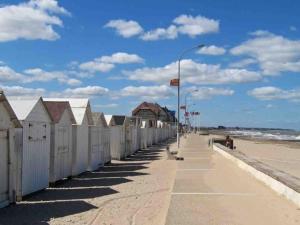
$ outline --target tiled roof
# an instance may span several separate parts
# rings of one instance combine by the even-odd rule
[[[132,115],[134,116],[139,112],[137,111],[144,110],[150,110],[157,115],[158,115],[161,110],[161,107],[156,103],[152,103],[144,102],[140,104],[137,108],[133,110]]]
[[[44,101],[46,108],[47,108],[50,115],[54,123],[58,123],[60,120],[62,116],[65,111],[66,110],[70,110],[69,113],[71,113],[71,115],[72,123],[75,124],[76,122],[74,117],[71,111],[70,106],[69,102],[65,101],[65,102],[45,101]]]

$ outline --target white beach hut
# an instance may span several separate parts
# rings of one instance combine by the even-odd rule
[[[56,101],[54,102],[68,101],[71,107],[74,116],[77,124],[73,124],[73,148],[72,169],[72,176],[78,175],[84,172],[88,169],[88,160],[89,138],[89,126],[93,124],[91,109],[89,99],[71,98],[45,98],[45,101]]]
[[[50,136],[51,118],[45,106],[42,98],[31,100],[8,100],[22,125],[23,129],[16,132],[16,150],[19,158],[21,169],[19,167],[18,171],[21,181],[18,185],[17,195],[19,201],[23,195],[24,196],[37,191],[47,188],[49,183],[49,173],[50,151]]]
[[[93,112],[92,115],[93,121],[93,125],[90,126],[90,136],[89,157],[89,170],[93,171],[94,170],[95,170],[106,163],[110,162],[111,161],[110,150],[110,132],[109,127],[108,127],[103,113],[97,112]]]
[[[51,147],[50,156],[50,183],[53,183],[57,181],[72,176],[72,157],[73,153],[72,142],[72,124],[76,124],[76,122],[70,106],[69,102],[65,102],[45,101],[45,105],[52,119],[51,132],[51,140],[50,149]]]
[[[131,152],[129,153],[133,154],[140,149],[141,149],[141,127],[140,129],[141,123],[141,118],[137,117],[130,117],[130,123],[128,127],[127,125],[127,130],[129,130],[128,132],[132,134],[126,139],[129,139],[129,143],[131,147]],[[127,132],[126,133],[127,135]]]
[[[149,128],[148,120],[143,120],[141,123],[141,148],[146,149],[148,146],[148,126]]]
[[[18,181],[17,170],[17,158],[15,154],[14,143],[15,128],[20,128],[22,127],[15,114],[9,103],[6,98],[3,92],[0,89],[0,208],[5,206],[10,203],[15,201],[16,186]]]
[[[126,153],[126,145],[125,126],[126,120],[127,122],[126,116],[112,115],[105,115],[105,118],[107,123],[110,128],[110,150],[112,159],[119,160],[123,159],[127,156]]]

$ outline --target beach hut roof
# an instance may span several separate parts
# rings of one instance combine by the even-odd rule
[[[124,125],[124,123],[126,120],[126,116],[122,115],[105,115],[105,119],[107,123],[108,126],[117,126]]]
[[[119,115],[115,115],[114,114],[113,119],[115,123],[115,125],[123,125],[125,121],[126,117],[127,116]]]
[[[94,125],[97,125],[99,122],[99,120],[104,127],[105,127],[109,126],[108,125],[103,113],[101,112],[92,112],[93,122]]]
[[[107,125],[110,126],[111,118],[112,120],[112,115],[104,115]]]
[[[47,108],[50,115],[54,123],[58,123],[60,120],[64,112],[67,110],[71,118],[71,121],[74,125],[76,122],[76,121],[72,112],[71,109],[69,102],[65,101],[65,102],[45,101],[44,101],[46,108]]]
[[[4,96],[4,92],[0,89],[0,102],[2,102],[9,115],[11,120],[14,124],[15,127],[17,128],[21,128],[22,126],[17,117],[15,113],[7,99],[5,95]]]
[[[46,98],[43,100],[47,101],[62,102],[68,101],[72,109],[72,111],[76,121],[76,124],[82,124],[85,114],[86,112],[87,114],[88,122],[91,126],[93,123],[92,115],[90,107],[89,99],[83,98],[85,99],[69,98]]]
[[[28,99],[9,99],[10,104],[14,111],[16,115],[19,120],[25,120],[32,110],[39,100],[42,100],[41,96],[40,98]]]

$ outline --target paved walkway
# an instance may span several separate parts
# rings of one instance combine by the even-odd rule
[[[300,209],[295,205],[277,194],[263,184],[222,156],[208,148],[207,143],[209,137],[192,134],[188,138],[184,143],[182,150],[182,155],[186,159],[183,161],[178,161],[177,173],[171,197],[171,200],[166,220],[166,224],[175,225],[190,225],[194,224],[201,225],[254,225],[281,225],[300,224]]]

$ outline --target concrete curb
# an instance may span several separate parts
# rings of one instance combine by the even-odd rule
[[[299,207],[300,207],[300,193],[296,191],[284,184],[270,176],[260,171],[234,156],[227,152],[222,148],[227,148],[218,144],[213,144],[213,150],[214,150],[222,155],[226,158],[229,159],[234,162],[237,166],[246,171],[256,178],[258,180],[262,182],[273,190],[280,195],[284,196],[286,198],[294,203]]]

